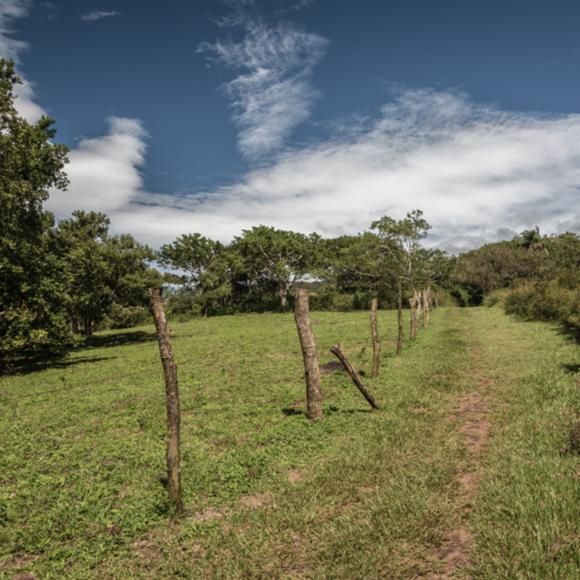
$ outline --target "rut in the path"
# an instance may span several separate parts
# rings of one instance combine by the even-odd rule
[[[461,422],[460,432],[462,433],[470,457],[466,470],[459,474],[458,479],[460,490],[455,506],[461,517],[461,522],[455,529],[451,530],[442,546],[429,558],[440,572],[430,574],[428,578],[452,578],[459,575],[470,563],[470,556],[474,541],[468,518],[474,496],[477,491],[480,482],[479,467],[479,460],[480,454],[489,436],[489,423],[487,419],[488,407],[484,397],[485,391],[489,384],[489,380],[484,377],[480,369],[476,368],[472,373],[475,384],[475,390],[462,397],[459,402],[457,414]],[[481,356],[480,352],[476,350],[474,359],[479,363]]]

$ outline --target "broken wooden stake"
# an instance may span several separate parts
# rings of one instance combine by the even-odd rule
[[[167,450],[166,459],[169,496],[176,515],[182,514],[183,510],[181,490],[180,463],[180,406],[178,385],[177,368],[173,355],[170,339],[170,334],[161,297],[161,288],[157,287],[149,289],[151,310],[155,321],[161,360],[164,372],[167,414]]]
[[[323,415],[322,406],[322,394],[320,384],[320,371],[314,335],[312,329],[309,312],[309,298],[307,290],[303,289],[298,289],[296,293],[295,306],[295,319],[303,356],[306,385],[307,411],[307,417],[311,420],[317,420],[321,419]]]
[[[371,376],[376,378],[379,374],[381,353],[381,347],[378,329],[377,310],[378,312],[378,300],[376,297],[371,300],[370,321],[373,352]]]
[[[356,386],[374,410],[379,410],[379,407],[374,398],[362,382],[359,374],[349,361],[343,352],[340,344],[337,344],[331,348],[331,352],[338,358]]]

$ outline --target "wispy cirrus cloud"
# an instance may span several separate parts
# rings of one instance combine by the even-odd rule
[[[269,26],[259,19],[250,16],[245,12],[248,2],[237,2],[231,15],[220,22],[224,26],[243,28],[244,36],[241,41],[225,40],[200,45],[198,52],[208,53],[211,61],[239,73],[235,78],[225,84],[224,88],[231,101],[234,122],[239,130],[238,140],[240,150],[245,157],[255,159],[278,150],[295,127],[307,119],[319,95],[311,82],[312,70],[325,53],[328,41],[320,35],[299,30],[288,24],[280,23],[274,26]]]
[[[91,12],[86,13],[80,16],[80,19],[84,21],[95,21],[122,15],[119,11],[113,10],[105,11],[107,10],[96,10]]]
[[[17,20],[27,16],[30,8],[30,0],[0,0],[0,57],[12,60],[19,66],[22,53],[29,47],[28,43],[14,38],[14,24]],[[16,106],[21,115],[29,121],[33,122],[40,118],[46,112],[35,101],[33,85],[19,72],[22,82],[15,87]]]

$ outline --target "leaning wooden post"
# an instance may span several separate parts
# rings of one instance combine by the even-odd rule
[[[295,319],[302,351],[304,364],[306,384],[307,412],[307,417],[311,420],[317,420],[321,419],[323,415],[322,406],[322,394],[320,384],[320,372],[315,340],[310,320],[309,309],[309,298],[307,290],[303,289],[298,289],[296,293],[295,308]]]
[[[161,291],[160,287],[150,288],[150,305],[154,317],[159,345],[160,355],[164,373],[165,381],[167,416],[167,470],[169,495],[176,515],[183,513],[183,506],[181,492],[180,461],[180,409],[177,368],[173,355],[170,339],[170,333],[161,298]]]
[[[400,279],[398,281],[398,298],[397,309],[398,329],[396,350],[396,354],[400,355],[402,351],[404,330],[403,327],[403,302],[402,283]]]
[[[371,376],[373,377],[377,377],[379,373],[381,352],[381,347],[378,329],[377,310],[378,312],[378,299],[374,297],[371,302],[370,319],[373,354]]]
[[[372,408],[379,411],[379,407],[371,393],[370,393],[362,382],[360,376],[356,370],[352,365],[343,352],[340,344],[337,344],[331,348],[331,352],[338,358],[356,386],[363,395]]]

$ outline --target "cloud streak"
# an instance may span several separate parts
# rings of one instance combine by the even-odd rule
[[[239,148],[243,155],[251,159],[256,159],[280,149],[294,128],[308,118],[319,93],[311,84],[312,70],[324,54],[329,41],[318,35],[297,30],[286,23],[271,27],[238,11],[225,24],[244,27],[245,37],[239,42],[220,40],[213,44],[203,43],[198,51],[208,53],[211,61],[240,73],[223,86],[231,101],[234,122],[239,130]]]
[[[122,15],[119,11],[114,10],[110,11],[96,10],[82,15],[81,14],[80,19],[84,21],[96,21]]]
[[[580,115],[546,115],[508,112],[474,103],[461,93],[425,91],[403,91],[395,100],[385,105],[377,116],[326,141],[300,150],[288,151],[267,166],[249,172],[238,181],[214,190],[179,197],[142,191],[138,168],[143,164],[145,141],[139,124],[121,132],[114,130],[105,138],[82,142],[80,157],[70,156],[71,191],[85,192],[81,195],[52,194],[60,214],[79,206],[78,201],[109,212],[116,231],[127,231],[156,247],[182,233],[197,232],[226,241],[242,230],[261,223],[304,232],[317,231],[326,236],[361,232],[384,213],[399,218],[413,208],[420,208],[434,227],[428,243],[455,251],[478,246],[485,242],[509,238],[522,229],[538,225],[546,232],[580,231]],[[81,160],[84,171],[75,167]]]

